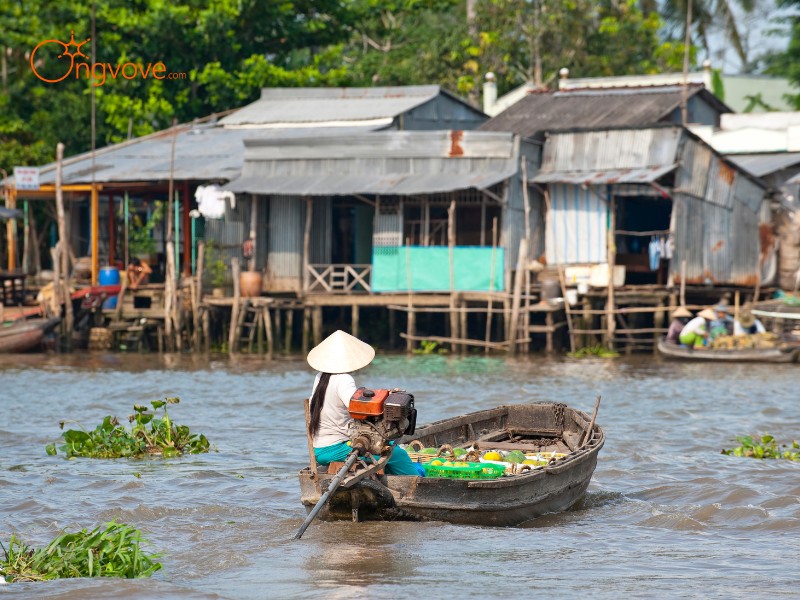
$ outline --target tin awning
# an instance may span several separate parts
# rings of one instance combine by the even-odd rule
[[[486,189],[507,179],[516,173],[516,166],[512,166],[504,170],[465,173],[409,174],[381,174],[375,175],[361,174],[301,176],[283,175],[245,175],[224,185],[224,189],[232,192],[265,195],[334,196],[360,194],[407,195],[448,192],[465,189]]]
[[[636,168],[591,170],[585,171],[540,171],[530,181],[537,183],[556,183],[580,185],[631,184],[651,183],[677,168],[679,164],[670,164]]]

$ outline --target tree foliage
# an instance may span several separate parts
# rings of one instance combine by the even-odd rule
[[[560,68],[567,66],[574,77],[652,73],[680,70],[683,54],[682,37],[674,39],[662,12],[681,3],[626,0],[563,0],[470,0],[475,12],[467,16],[467,0],[106,0],[55,3],[49,0],[8,0],[0,5],[0,26],[4,30],[3,79],[0,83],[0,168],[51,161],[57,141],[65,142],[67,156],[91,148],[91,97],[94,89],[98,147],[165,128],[175,119],[181,122],[236,108],[256,99],[262,87],[440,84],[477,102],[483,77],[490,70],[496,74],[501,93],[530,80],[553,86]],[[95,37],[84,49],[92,48],[96,61],[113,65],[163,62],[168,72],[186,75],[181,79],[107,77],[101,86],[97,79],[69,77],[57,84],[46,83],[34,76],[28,63],[32,49],[44,39],[68,40],[72,31],[77,41],[92,36],[92,6],[95,5]]]

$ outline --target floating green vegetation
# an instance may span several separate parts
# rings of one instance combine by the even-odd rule
[[[787,444],[779,445],[771,435],[766,434],[761,436],[740,436],[735,439],[742,445],[730,450],[723,449],[721,454],[743,457],[747,457],[761,459],[785,459],[793,461],[800,461],[800,444],[795,439],[789,447]]]
[[[573,352],[568,353],[568,356],[572,358],[585,358],[589,357],[610,358],[615,358],[620,356],[618,352],[607,348],[601,345],[596,345],[594,346],[589,346],[581,348]]]
[[[130,430],[121,425],[116,417],[108,416],[92,431],[86,431],[81,425],[79,430],[70,429],[61,434],[66,443],[58,447],[68,458],[79,457],[103,458],[141,457],[149,455],[160,455],[164,457],[172,457],[184,454],[196,454],[208,452],[211,445],[203,434],[192,434],[187,426],[177,425],[172,421],[167,409],[167,405],[180,403],[178,397],[152,401],[153,413],[147,406],[134,405],[134,414],[128,417],[131,424]],[[56,444],[50,444],[45,447],[48,455],[57,455]],[[61,421],[60,426],[63,430],[65,422]]]
[[[5,557],[0,563],[0,574],[7,582],[38,581],[64,578],[87,577],[108,577],[137,578],[148,577],[164,567],[157,561],[159,554],[148,554],[139,547],[145,542],[138,530],[130,526],[111,521],[104,526],[88,531],[84,529],[76,533],[63,533],[42,549],[32,549],[12,534],[7,548],[1,544]]]
[[[448,354],[448,349],[441,346],[440,342],[429,340],[421,340],[418,348],[413,349],[414,354],[422,355],[443,354]]]

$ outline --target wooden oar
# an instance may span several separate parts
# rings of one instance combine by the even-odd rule
[[[330,497],[336,490],[339,486],[342,480],[358,457],[358,453],[354,450],[350,454],[342,467],[331,481],[327,490],[320,498],[294,537],[295,540],[300,539],[305,531],[326,503]]]
[[[592,433],[599,407],[601,399],[601,395],[598,395],[596,401],[595,408],[588,427],[585,433],[582,437],[581,442],[578,446],[580,448],[591,439]]]

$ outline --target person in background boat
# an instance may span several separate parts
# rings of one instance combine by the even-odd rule
[[[348,410],[350,402],[357,389],[352,373],[368,365],[374,359],[375,351],[370,345],[343,331],[337,330],[310,351],[307,357],[308,364],[317,371],[311,395],[309,432],[312,437],[315,457],[318,463],[323,465],[345,460],[352,451],[349,434],[353,419]],[[405,450],[395,446],[385,468],[386,474],[424,476],[424,469],[412,461]]]
[[[684,327],[679,336],[680,344],[692,348],[702,348],[708,344],[709,338],[710,325],[716,318],[716,313],[712,310],[708,308],[703,310],[693,319],[688,322]]]
[[[680,335],[686,325],[692,318],[692,313],[684,307],[680,307],[671,314],[672,320],[666,336],[666,341],[677,345],[680,344]]]
[[[733,334],[734,326],[729,305],[726,302],[722,301],[713,308],[716,316],[711,323],[709,333],[710,341],[719,337]]]
[[[127,269],[128,287],[132,289],[137,289],[139,285],[148,282],[152,270],[149,265],[138,258],[133,257]]]
[[[753,315],[749,306],[745,305],[740,312],[738,318],[734,322],[734,336],[750,335],[767,332],[762,323]]]

